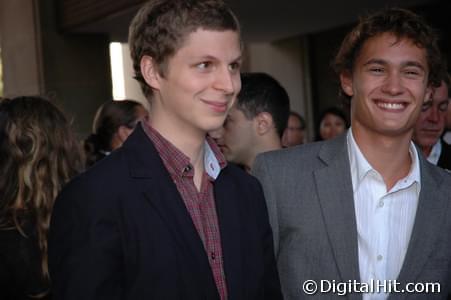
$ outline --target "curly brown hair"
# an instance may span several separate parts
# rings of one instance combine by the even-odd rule
[[[152,96],[152,89],[148,86],[143,77],[141,72],[140,63],[143,56],[151,56],[158,67],[158,71],[161,76],[165,75],[168,61],[182,45],[186,36],[200,28],[210,30],[222,31],[229,30],[240,32],[240,28],[238,20],[234,14],[222,0],[151,0],[146,3],[138,12],[132,21],[129,30],[129,40],[130,52],[133,63],[134,73],[134,77],[140,84],[145,97],[149,100]]]
[[[386,33],[392,34],[399,40],[407,38],[412,41],[418,47],[425,49],[429,70],[428,83],[434,87],[440,86],[441,81],[446,71],[446,63],[444,63],[438,44],[439,37],[437,32],[426,23],[422,17],[408,10],[399,8],[387,8],[362,18],[358,24],[344,39],[333,63],[334,70],[339,75],[345,72],[351,73],[355,62],[365,42],[370,38]],[[346,95],[342,90],[342,95]]]
[[[81,147],[74,134],[68,121],[59,109],[49,101],[42,97],[26,97],[8,98],[0,99],[0,169],[3,173],[0,177],[0,229],[16,228],[24,237],[28,237],[23,230],[23,225],[30,221],[36,232],[42,259],[41,267],[43,278],[49,278],[47,259],[47,237],[52,209],[56,196],[66,182],[81,171],[83,167],[83,160]]]

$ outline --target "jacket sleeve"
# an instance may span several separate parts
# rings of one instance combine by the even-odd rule
[[[274,244],[274,252],[276,257],[278,256],[279,244],[279,224],[277,208],[277,203],[275,193],[273,187],[271,175],[264,155],[258,155],[255,161],[252,169],[252,173],[260,182],[263,188],[264,196],[266,203],[268,213],[269,217],[269,221],[271,226]]]
[[[256,213],[261,243],[262,243],[263,254],[265,263],[264,274],[264,299],[273,300],[283,299],[277,267],[274,251],[274,247],[272,230],[269,222],[268,213],[262,188],[258,180],[256,183],[257,189],[255,200],[257,200],[257,208]]]
[[[49,267],[52,284],[54,299],[63,300],[77,300],[81,299],[92,300],[116,300],[123,299],[123,277],[122,255],[120,237],[120,232],[117,219],[114,215],[114,199],[105,199],[104,187],[95,186],[87,181],[79,178],[72,182],[61,192],[56,201],[51,220],[49,236]]]

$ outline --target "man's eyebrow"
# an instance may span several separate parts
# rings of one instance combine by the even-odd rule
[[[208,54],[204,54],[206,55],[202,55],[194,56],[191,58],[194,60],[217,60],[215,61],[221,60],[216,56]],[[237,62],[242,61],[242,55],[240,55],[235,58],[230,61],[232,62]]]
[[[425,71],[425,67],[420,63],[416,61],[407,61],[401,65],[404,65],[402,66],[409,67],[417,67],[424,71]]]
[[[232,62],[238,62],[243,60],[242,55],[237,56],[236,58],[232,59]]]
[[[364,66],[370,65],[373,64],[385,65],[389,63],[388,62],[382,59],[372,59],[368,60],[365,64],[364,62]]]

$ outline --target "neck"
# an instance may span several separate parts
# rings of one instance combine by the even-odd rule
[[[191,163],[194,165],[203,152],[203,147],[206,135],[206,133],[185,124],[178,118],[166,113],[162,114],[156,105],[152,109],[152,114],[149,123],[155,129],[166,139],[171,142],[174,146],[187,156],[189,157]]]
[[[203,158],[204,156],[204,145],[206,133],[187,125],[182,121],[176,117],[172,117],[172,115],[159,113],[155,106],[153,108],[153,113],[150,117],[150,125],[155,129],[166,139],[174,145],[178,149],[189,158],[190,162],[194,168],[194,183],[198,190],[200,190],[201,183],[204,170]]]
[[[374,169],[382,175],[388,191],[395,185],[397,181],[408,175],[412,163],[409,151],[412,132],[408,132],[403,136],[388,136],[367,130],[361,126],[353,124],[352,129],[353,136],[362,153]]]

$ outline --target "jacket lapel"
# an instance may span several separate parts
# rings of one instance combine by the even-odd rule
[[[317,191],[319,200],[328,234],[329,241],[332,247],[337,267],[343,283],[349,280],[360,280],[358,258],[357,228],[353,197],[352,182],[346,142],[346,135],[343,135],[337,139],[324,143],[319,153],[319,158],[325,163],[325,167],[315,171],[314,176],[317,186]],[[352,294],[348,296],[352,299],[361,299],[360,295]]]
[[[244,299],[246,295],[240,295],[236,292],[245,290],[240,287],[245,280],[242,268],[242,257],[241,230],[243,227],[240,221],[240,212],[237,208],[241,206],[235,202],[240,201],[241,197],[236,193],[236,187],[231,180],[231,176],[225,176],[228,171],[229,167],[227,167],[222,170],[220,175],[214,183],[214,190],[217,213],[221,236],[221,240],[224,262],[224,270],[226,277],[226,281],[229,299]]]
[[[436,167],[428,164],[420,154],[421,187],[415,221],[407,251],[398,279],[402,286],[409,282],[415,282],[432,252],[437,238],[440,231],[440,226],[443,224],[446,210],[442,208],[447,207],[447,196],[441,187],[442,178],[440,173],[435,170]],[[401,293],[398,297],[402,298],[404,297]]]

